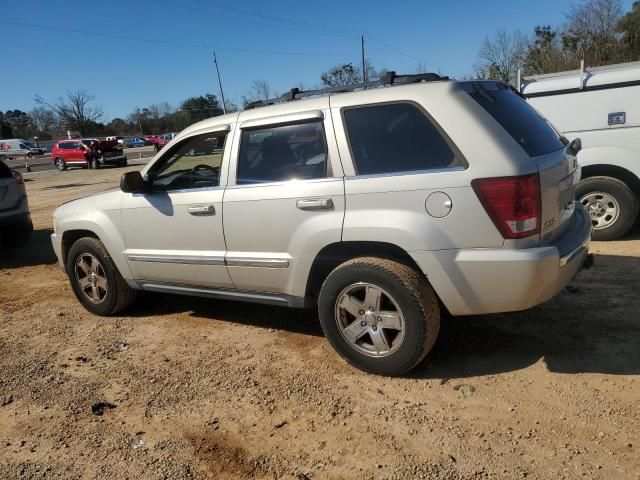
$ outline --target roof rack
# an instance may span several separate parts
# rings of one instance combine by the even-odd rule
[[[424,73],[401,75],[397,75],[395,71],[389,71],[384,74],[376,81],[362,83],[358,83],[321,89],[309,90],[301,90],[298,88],[293,88],[282,95],[271,99],[254,101],[249,103],[245,106],[245,110],[265,106],[296,100],[309,97],[337,93],[351,92],[356,90],[365,89],[376,87],[402,85],[435,81],[444,81],[449,80],[449,76],[442,76],[435,73]]]

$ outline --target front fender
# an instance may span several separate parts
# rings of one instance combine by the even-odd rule
[[[58,221],[56,234],[64,238],[65,233],[80,230],[85,230],[94,233],[104,245],[123,278],[128,279],[132,279],[131,272],[123,254],[125,246],[120,227],[120,211],[114,211],[107,212],[99,211],[90,211],[82,213],[78,212]]]

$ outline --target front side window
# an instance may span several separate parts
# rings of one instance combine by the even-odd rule
[[[149,178],[154,190],[165,191],[199,188],[208,188],[218,186],[225,142],[226,134],[222,133],[213,133],[198,135],[187,139],[175,145],[149,173]]]
[[[277,182],[295,179],[310,179],[323,178],[327,176],[327,162],[328,158],[323,123],[318,121],[304,123],[245,130],[242,135],[237,174],[237,184],[247,184]]]
[[[458,157],[435,125],[415,105],[408,103],[394,103],[344,109],[343,116],[357,175],[386,174],[429,170],[465,166],[464,160]]]

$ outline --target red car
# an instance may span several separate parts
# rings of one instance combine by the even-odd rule
[[[157,140],[154,146],[156,152],[163,148],[166,145],[178,134],[174,133],[166,133],[161,135],[157,136]]]
[[[146,135],[143,137],[146,143],[150,145],[152,144],[156,144],[158,140],[158,135]]]
[[[65,170],[71,166],[87,167],[96,169],[108,164],[123,166],[127,166],[127,158],[123,153],[122,148],[116,140],[110,141],[101,141],[89,138],[90,139],[79,139],[63,140],[56,143],[53,147],[51,153],[51,157],[57,169],[61,171]]]

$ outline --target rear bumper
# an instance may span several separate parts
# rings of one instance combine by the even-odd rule
[[[569,283],[580,269],[587,255],[591,234],[591,222],[583,208],[578,206],[572,218],[572,224],[565,233],[551,244],[533,248],[519,249],[482,249],[448,250],[432,252],[409,252],[416,262],[427,276],[442,301],[453,315],[469,315],[516,311],[531,308],[552,298]]]

